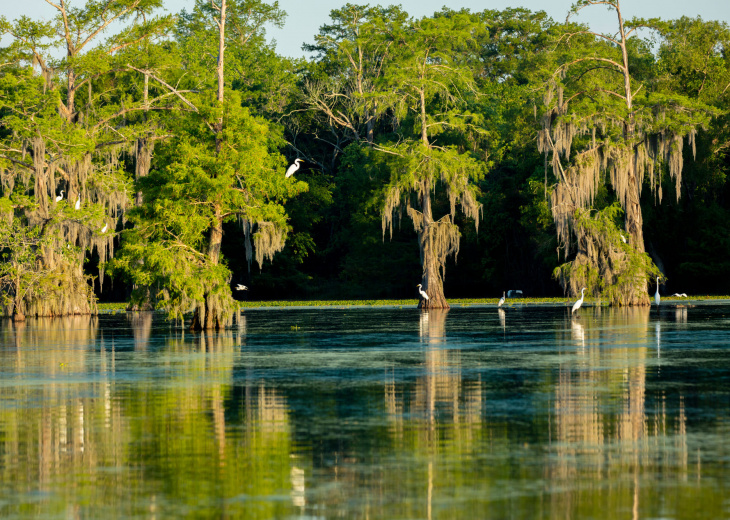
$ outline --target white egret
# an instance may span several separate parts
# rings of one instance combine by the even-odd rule
[[[101,233],[105,233],[107,231],[108,227],[108,223],[105,223],[104,227],[101,229]]]
[[[498,303],[498,308],[502,306],[504,304],[505,300],[505,293],[503,290],[503,295],[500,299]]]
[[[76,209],[74,210],[79,210],[81,206],[81,204],[80,195],[76,202],[74,208]]]
[[[60,202],[63,198],[63,196],[64,190],[61,190],[60,195],[55,198],[55,200],[56,202]]]
[[[244,290],[248,290],[248,289],[245,285],[239,284],[237,284],[236,289],[236,290],[240,291]]]
[[[654,297],[656,305],[659,306],[660,302],[659,283],[659,278],[658,276],[656,280],[657,286],[656,292]]]
[[[687,294],[685,293],[675,293],[671,296],[676,297],[687,297]]]
[[[582,305],[584,300],[584,292],[586,289],[584,286],[581,291],[581,298],[575,302],[572,308],[571,314],[575,313]]]
[[[627,243],[627,239],[625,238],[623,234],[620,234],[620,236],[623,242],[624,243],[626,244]]]
[[[424,291],[422,289],[422,284],[418,284],[417,287],[418,287],[420,296],[425,300],[429,300],[429,298],[428,294]]]
[[[294,174],[299,169],[300,165],[299,163],[303,161],[300,159],[295,159],[294,163],[290,165],[286,172],[285,177],[286,178],[288,178]]]

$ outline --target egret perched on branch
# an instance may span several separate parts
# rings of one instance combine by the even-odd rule
[[[584,292],[586,289],[584,286],[581,291],[581,298],[575,302],[572,308],[571,314],[575,313],[582,305],[584,300]]]
[[[248,288],[244,285],[240,284],[237,284],[236,289],[237,291],[248,290]]]
[[[81,204],[80,195],[75,204],[75,210],[79,210],[81,206]]]
[[[504,304],[505,300],[505,293],[503,290],[503,295],[500,299],[498,303],[498,308],[502,306]]]
[[[285,177],[286,178],[288,178],[292,176],[299,169],[300,165],[299,163],[304,161],[299,158],[295,159],[294,163],[290,165],[286,172]]]
[[[424,291],[422,289],[422,284],[418,284],[417,287],[418,287],[420,296],[425,300],[429,300],[429,298],[428,294]]]
[[[61,190],[60,195],[55,198],[55,200],[56,202],[60,202],[63,198],[63,196],[64,190]]]
[[[657,277],[657,287],[656,292],[654,297],[656,305],[659,306],[660,302],[659,283],[659,277]]]
[[[108,223],[105,223],[104,227],[101,229],[101,233],[105,233],[107,231],[108,227]]]

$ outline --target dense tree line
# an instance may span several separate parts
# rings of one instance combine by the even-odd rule
[[[162,308],[175,317],[193,311],[196,328],[225,326],[236,303],[231,288],[242,283],[253,299],[414,297],[420,281],[431,297],[423,306],[447,307],[447,296],[496,296],[510,287],[531,295],[576,294],[583,286],[616,304],[646,304],[649,285],[659,275],[670,292],[730,292],[723,275],[729,254],[727,185],[727,111],[730,81],[727,52],[730,33],[725,23],[696,18],[625,20],[618,0],[607,2],[615,16],[616,32],[603,35],[580,23],[580,12],[598,2],[579,0],[565,23],[525,9],[475,12],[446,9],[419,19],[394,6],[347,5],[335,11],[305,46],[312,59],[291,60],[278,56],[266,37],[265,28],[283,23],[285,14],[276,4],[255,0],[198,0],[192,12],[164,15],[161,0],[88,0],[80,6],[59,0],[54,21],[0,19],[0,29],[11,43],[0,51],[0,135],[2,290],[5,314],[56,315],[94,311],[95,298],[130,299],[137,308]],[[283,171],[297,157],[304,161],[295,175],[286,179]]]

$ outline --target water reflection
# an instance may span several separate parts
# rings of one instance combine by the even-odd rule
[[[718,347],[717,332],[693,330],[691,321],[659,321],[648,309],[597,309],[573,321],[562,310],[515,312],[510,315],[510,343],[504,341],[503,312],[497,325],[493,309],[286,312],[242,314],[230,331],[195,334],[168,325],[150,312],[124,316],[6,323],[0,331],[0,516],[309,518],[692,517],[691,503],[703,503],[703,516],[723,517],[729,482],[723,465],[730,452],[723,439],[730,433],[727,399],[704,398],[697,384],[716,392],[729,375],[727,350]],[[697,338],[712,332],[714,347],[697,356],[702,344]],[[676,346],[685,341],[689,363]],[[292,322],[311,333],[292,330]]]
[[[142,351],[146,350],[151,334],[152,330],[153,312],[147,311],[139,311],[135,312],[130,312],[126,313],[126,317],[132,329],[134,338],[134,347],[135,351]]]
[[[573,318],[571,318],[571,329],[572,337],[577,343],[581,349],[585,349],[585,331],[583,325]]]

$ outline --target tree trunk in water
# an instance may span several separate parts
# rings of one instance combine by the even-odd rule
[[[641,253],[645,252],[643,233],[643,221],[640,203],[638,180],[633,169],[629,174],[630,195],[625,210],[625,221],[626,231],[629,236],[630,244],[636,252]],[[650,305],[650,299],[648,293],[646,280],[642,280],[626,295],[624,304],[631,306],[646,306]]]
[[[190,328],[192,330],[205,330],[220,329],[224,328],[227,320],[223,316],[223,307],[220,296],[213,294],[212,287],[205,295],[204,301],[201,306],[196,309]],[[219,261],[223,234],[223,223],[220,214],[220,209],[216,207],[216,223],[211,229],[208,256],[209,261],[214,265],[217,265]]]
[[[425,226],[423,231],[419,237],[419,241],[421,248],[423,271],[422,281],[423,289],[429,296],[429,300],[421,299],[418,306],[419,309],[448,309],[450,307],[445,298],[443,287],[443,281],[441,275],[441,270],[436,256],[429,245],[427,238],[428,236],[428,230]]]
[[[423,226],[419,234],[419,246],[421,255],[423,272],[422,277],[422,288],[429,296],[429,300],[421,299],[418,308],[423,309],[437,308],[438,309],[448,309],[449,307],[444,295],[441,273],[438,256],[432,247],[432,243],[429,239],[431,230],[430,227],[434,225],[432,214],[430,194],[430,182],[428,178],[423,181],[421,199],[423,219]]]

